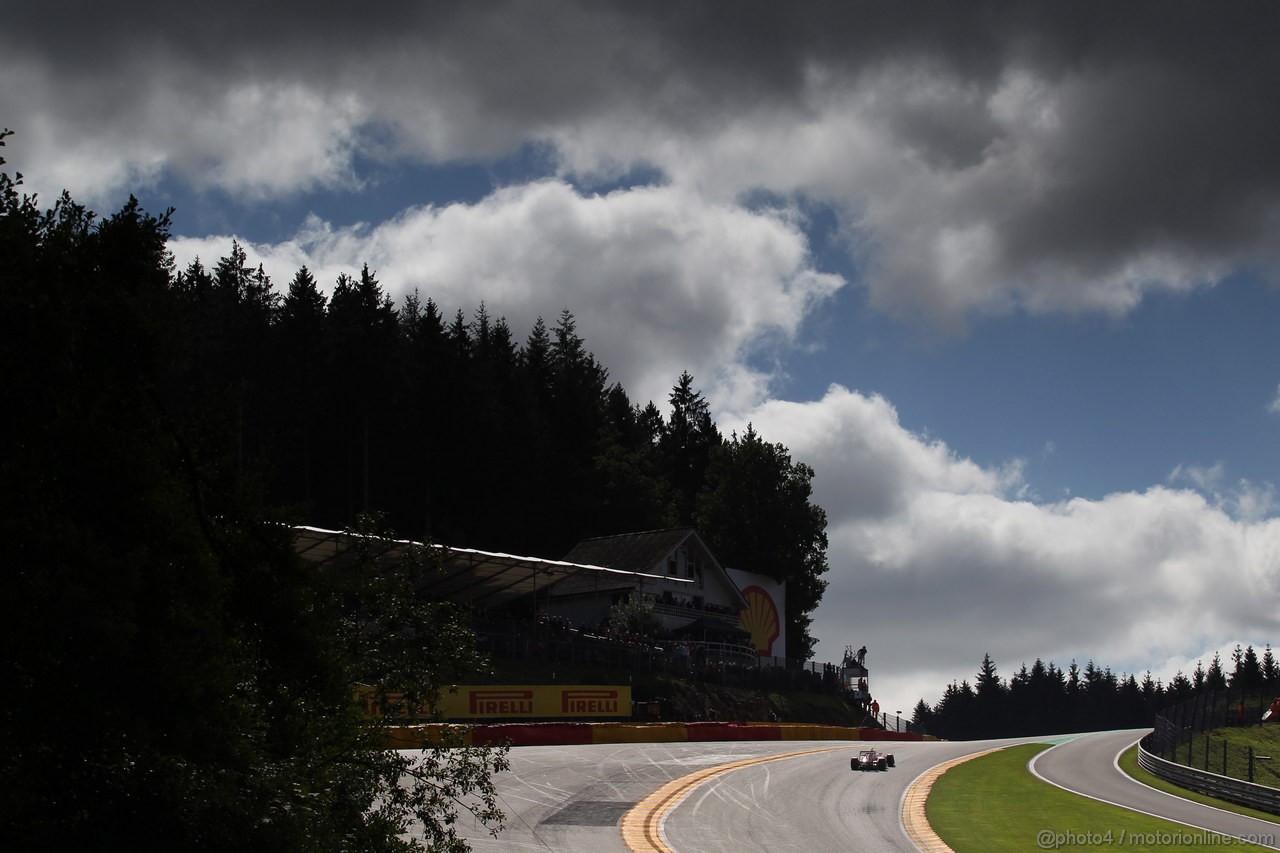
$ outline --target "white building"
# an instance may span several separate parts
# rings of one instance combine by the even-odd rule
[[[746,635],[740,616],[748,607],[748,601],[693,527],[683,527],[582,540],[564,559],[568,562],[608,567],[638,574],[611,577],[599,574],[566,578],[551,587],[546,612],[567,618],[576,625],[593,626],[606,622],[612,606],[643,595],[653,601],[655,610],[668,630],[692,629],[744,640]]]

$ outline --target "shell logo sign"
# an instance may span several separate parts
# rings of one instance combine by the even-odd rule
[[[770,594],[760,586],[752,585],[743,589],[742,593],[748,604],[748,608],[740,613],[741,623],[744,629],[750,632],[752,643],[761,656],[772,656],[774,643],[781,633],[781,621],[777,606]]]

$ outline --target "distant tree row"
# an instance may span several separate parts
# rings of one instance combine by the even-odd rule
[[[720,559],[730,565],[771,575],[788,583],[788,647],[796,657],[811,654],[810,614],[821,599],[826,561],[825,514],[810,502],[813,469],[791,460],[786,447],[764,441],[753,429],[725,440],[688,371],[676,379],[665,414],[652,401],[638,406],[589,351],[566,308],[550,329],[540,317],[523,341],[481,302],[468,318],[459,308],[450,317],[431,299],[412,293],[397,307],[367,265],[354,277],[340,274],[327,298],[306,266],[297,271],[282,296],[237,242],[209,270],[198,259],[172,276],[181,369],[171,396],[193,411],[208,412],[206,438],[246,476],[258,476],[267,503],[289,507],[298,522],[333,527],[348,525],[359,512],[380,511],[399,535],[556,559],[584,537],[696,524]]]
[[[1147,672],[1140,681],[1132,675],[1117,675],[1108,667],[1098,667],[1090,660],[1082,671],[1075,661],[1064,671],[1037,658],[1029,670],[1025,663],[1011,679],[1002,679],[991,656],[986,654],[972,684],[968,679],[949,685],[935,706],[919,699],[912,720],[931,734],[950,739],[971,739],[1023,736],[1150,726],[1158,711],[1204,692],[1231,688],[1280,692],[1280,668],[1268,644],[1260,658],[1251,645],[1243,649],[1237,645],[1233,653],[1233,670],[1227,674],[1217,653],[1206,670],[1200,661],[1190,677],[1179,670],[1167,686]]]

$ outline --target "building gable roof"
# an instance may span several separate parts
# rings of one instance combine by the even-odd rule
[[[569,562],[578,562],[635,572],[653,572],[661,566],[671,554],[688,539],[697,535],[693,527],[684,527],[586,539],[578,543],[564,559]]]
[[[745,608],[746,603],[736,585],[693,527],[674,528],[586,539],[578,543],[564,558],[568,562],[578,562],[651,576],[664,574],[666,560],[680,547],[692,545],[706,561],[712,573],[722,578],[727,588]],[[633,588],[639,585],[638,578],[613,578],[611,583],[602,578],[577,577],[564,579],[555,585],[554,595],[563,595],[611,589]]]

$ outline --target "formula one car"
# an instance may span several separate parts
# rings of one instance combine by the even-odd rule
[[[893,754],[888,754],[874,750],[861,750],[857,756],[851,759],[851,770],[862,771],[883,771],[895,766],[895,760]]]

